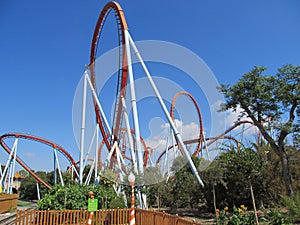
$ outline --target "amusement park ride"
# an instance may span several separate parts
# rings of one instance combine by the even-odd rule
[[[57,151],[61,153],[68,161],[70,164],[68,171],[72,173],[74,178],[81,184],[86,184],[90,182],[97,182],[100,176],[106,176],[109,172],[114,175],[109,178],[114,179],[116,186],[115,191],[122,195],[121,185],[128,185],[126,178],[132,171],[139,179],[137,186],[143,186],[148,184],[143,177],[144,172],[150,167],[154,167],[163,159],[165,167],[161,172],[165,178],[170,176],[167,171],[166,167],[170,167],[168,160],[168,155],[172,152],[184,156],[192,171],[200,185],[204,185],[192,160],[191,155],[199,157],[204,149],[209,157],[209,151],[208,147],[220,139],[227,139],[234,140],[237,145],[240,143],[233,137],[226,135],[233,129],[240,125],[252,122],[246,121],[239,122],[216,137],[205,138],[200,109],[195,99],[190,93],[183,91],[177,93],[173,99],[170,112],[169,112],[157,87],[138,49],[129,32],[123,11],[120,5],[116,2],[109,2],[103,8],[98,19],[93,36],[90,55],[90,61],[84,72],[83,82],[80,140],[80,154],[78,164],[68,152],[60,146],[43,138],[25,134],[15,133],[3,134],[0,138],[0,143],[3,148],[9,155],[8,159],[3,171],[1,170],[1,182],[6,192],[11,193],[14,172],[16,161],[35,178],[37,182],[51,189],[51,186],[33,172],[29,166],[18,157],[17,148],[19,139],[23,139],[38,142],[49,146],[53,149],[54,161],[54,171],[59,171],[60,183],[64,185]],[[168,144],[163,151],[162,150],[154,163],[152,157],[154,149],[146,144],[140,133],[140,127],[134,82],[134,77],[131,59],[132,59],[132,52],[136,56],[144,72],[169,125],[172,136],[172,144]],[[118,29],[119,51],[119,67],[118,72],[114,106],[112,118],[113,123],[109,124],[107,116],[104,112],[102,104],[103,100],[97,89],[97,76],[101,76],[97,73],[96,64],[97,50],[100,43],[100,38],[107,16],[112,12],[116,20]],[[184,95],[190,99],[195,107],[199,121],[199,129],[198,138],[183,141],[175,123],[174,109],[176,100],[180,95]],[[87,145],[85,136],[87,131],[86,120],[86,102],[89,97],[92,99],[96,122],[95,123],[93,140],[95,148],[94,153],[96,155],[91,155],[91,147],[86,147]],[[146,201],[146,197],[138,191],[138,197],[142,208],[147,208]],[[91,168],[88,174],[84,175],[83,171],[87,163],[88,159],[91,159]],[[191,153],[187,146],[193,144],[197,144],[196,149]],[[127,105],[126,100],[128,90],[130,95],[130,106]],[[12,148],[6,141],[8,139],[14,140]],[[95,173],[95,181],[91,181],[91,175]],[[127,110],[132,109],[131,114]],[[128,116],[132,114],[132,119]],[[98,141],[100,137],[103,141]],[[91,142],[88,146],[92,146]]]

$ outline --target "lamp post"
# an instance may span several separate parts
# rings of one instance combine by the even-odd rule
[[[134,194],[134,188],[135,176],[131,171],[128,177],[128,180],[130,184],[131,188],[131,200],[130,217],[130,225],[134,225],[136,224],[135,221],[135,207],[134,203],[135,205]]]

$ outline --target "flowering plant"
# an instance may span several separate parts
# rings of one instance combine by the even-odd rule
[[[239,206],[241,207],[233,207],[233,212],[231,213],[230,214],[229,209],[230,208],[226,207],[222,210],[217,209],[216,212],[217,220],[217,224],[220,225],[248,225],[255,224],[255,216],[253,212],[251,212],[247,211],[247,207],[246,207],[243,205]]]

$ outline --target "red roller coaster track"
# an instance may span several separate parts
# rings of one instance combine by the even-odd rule
[[[99,17],[94,31],[91,48],[90,58],[90,62],[91,80],[95,90],[97,90],[96,87],[95,60],[96,60],[97,47],[99,43],[100,36],[104,26],[107,17],[111,11],[114,11],[115,17],[117,22],[118,28],[119,46],[122,57],[120,60],[120,65],[118,77],[117,97],[117,101],[121,102],[121,96],[125,96],[128,72],[128,68],[126,54],[125,36],[124,31],[129,29],[128,28],[123,11],[120,5],[116,2],[108,2],[104,7]],[[99,108],[94,98],[94,105],[96,116],[104,142],[109,150],[111,149],[111,145],[110,141],[112,137],[107,135],[108,133],[103,122]],[[117,140],[120,128],[120,124],[122,111],[122,104],[116,104],[115,113],[115,122],[114,126],[112,130],[114,140]]]
[[[174,121],[174,115],[175,103],[177,99],[180,95],[185,95],[189,97],[192,101],[197,111],[197,113],[199,121],[200,126],[198,144],[195,151],[193,155],[198,155],[201,149],[201,144],[203,140],[203,130],[204,132],[203,126],[202,117],[199,106],[198,105],[194,97],[189,93],[184,91],[181,91],[177,93],[173,98],[170,111],[170,115],[173,121]]]
[[[123,140],[121,148],[121,153],[123,158],[128,160],[132,160],[132,158],[131,158],[125,154],[125,152],[124,148],[126,148],[126,139],[125,135],[126,131],[126,128],[120,128],[120,131],[124,131],[122,133],[122,138]],[[149,149],[148,149],[144,140],[141,136],[140,139],[140,140],[144,149],[143,165],[145,169],[147,165],[148,164],[149,156]],[[104,142],[104,140],[103,139],[99,146],[98,151],[98,164],[100,168],[103,165],[100,163],[101,159],[101,155],[102,149]],[[130,129],[132,130],[130,131],[133,137],[134,137],[134,130]],[[115,156],[114,159],[115,161]]]
[[[204,139],[211,142],[209,142],[206,144],[206,148],[215,142],[220,139],[227,139],[232,140],[236,143],[239,148],[240,144],[234,137],[224,135],[228,133],[237,127],[243,124],[254,124],[250,121],[240,121],[236,123],[231,127],[226,130],[222,133],[216,137],[211,137]],[[193,139],[184,141],[184,144],[189,144],[198,143],[199,146],[200,138],[196,138],[198,139]],[[165,153],[166,155],[166,150],[162,152],[158,158],[156,163],[158,164],[161,159],[162,158]],[[173,148],[173,146],[168,147],[168,151],[169,150]]]
[[[19,138],[26,139],[42,143],[52,147],[54,149],[56,149],[62,153],[70,163],[70,164],[74,166],[76,165],[74,160],[70,154],[64,149],[60,146],[52,142],[42,138],[26,134],[14,133],[8,133],[10,134],[5,134],[0,137],[0,143],[1,145],[6,151],[9,155],[11,153],[11,149],[5,144],[4,140],[8,138]],[[32,171],[19,157],[16,157],[16,161],[27,171],[39,182],[41,183],[49,189],[52,189],[50,185],[43,180]],[[13,158],[16,155],[12,155]]]

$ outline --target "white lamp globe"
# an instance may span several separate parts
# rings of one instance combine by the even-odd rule
[[[134,185],[135,180],[135,176],[131,171],[128,177],[128,182],[129,180],[130,185]]]

